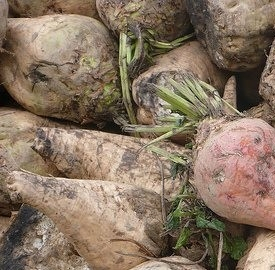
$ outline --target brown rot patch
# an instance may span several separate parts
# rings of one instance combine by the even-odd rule
[[[267,193],[267,191],[265,190],[260,190],[255,194],[261,197],[265,197]]]
[[[26,205],[22,205],[17,215],[15,221],[11,225],[2,240],[0,250],[0,270],[8,270],[15,269],[20,270],[27,269],[26,260],[27,254],[22,247],[25,240],[25,236],[27,232],[33,228],[39,220],[41,218],[42,214],[30,207]]]
[[[119,264],[123,263],[125,260],[122,256],[118,256],[120,257],[118,258],[116,263]]]
[[[36,138],[32,146],[31,147],[34,151],[38,152],[45,157],[51,157],[54,151],[53,151],[51,142],[48,138],[47,134],[42,128],[38,128],[36,132]]]
[[[261,137],[255,137],[254,139],[254,143],[258,145],[258,143],[259,145],[262,141]]]
[[[215,183],[220,184],[220,183],[224,182],[225,178],[225,174],[224,169],[220,168],[222,169],[217,170],[213,173],[212,177]]]
[[[137,166],[137,154],[136,150],[126,149],[121,159],[120,166],[122,168],[128,168],[126,169],[135,168],[133,167]]]
[[[154,209],[153,211],[160,211],[160,202],[158,197],[157,195],[156,197],[154,193],[151,194],[147,191],[140,189],[126,190],[121,191],[121,195],[128,201],[129,205],[130,208],[135,212],[137,217],[142,220],[146,216],[150,216],[152,211],[152,209]]]
[[[39,177],[35,177],[37,178],[33,179],[33,182],[38,182],[40,187],[41,185],[44,189],[44,194],[53,193],[61,197],[65,197],[72,200],[76,198],[77,196],[77,191],[73,189],[66,185],[61,185],[59,181],[58,181],[54,178],[48,178],[48,181],[44,181],[43,178]]]

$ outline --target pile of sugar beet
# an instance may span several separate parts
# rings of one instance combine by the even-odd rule
[[[246,269],[274,269],[275,263],[275,132],[274,126],[275,114],[275,1],[227,0],[216,1],[168,0],[67,0],[0,0],[0,266],[0,270],[89,270],[115,270]],[[187,135],[183,132],[161,141],[153,152],[152,140],[165,132],[154,134],[148,133],[128,132],[124,125],[139,127],[161,127],[159,119],[173,117],[182,107],[172,86],[182,85],[182,91],[188,91],[190,100],[196,100],[183,83],[200,81],[201,87],[215,89],[229,107],[221,107],[217,117],[204,116]],[[196,218],[197,232],[204,226],[206,232],[196,239],[196,233],[189,230],[192,219],[185,223],[183,201],[189,206],[182,192],[187,187],[192,190],[201,206],[226,227],[226,232],[236,239],[244,239],[246,246],[242,253],[229,258],[226,236],[217,224],[200,224]],[[167,158],[161,151],[188,158],[187,166],[175,173],[177,163]],[[177,108],[169,105],[156,89],[171,89],[169,96],[179,103]],[[172,210],[179,227],[171,232],[166,226]],[[210,107],[194,103],[195,110],[187,112],[196,115],[196,109],[210,111]],[[159,53],[152,47],[168,45],[168,49]],[[215,98],[214,94],[208,97],[210,106]],[[210,250],[215,251],[216,257],[210,256]],[[183,208],[175,210],[175,202]],[[214,226],[217,233],[210,234]],[[178,126],[186,119],[180,118]],[[128,42],[127,50],[122,46]],[[195,91],[194,83],[190,89]]]

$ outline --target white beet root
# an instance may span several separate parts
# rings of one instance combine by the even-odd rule
[[[38,209],[52,219],[61,232],[63,232],[75,247],[81,256],[92,266],[93,270],[105,269],[112,270],[118,269],[127,270],[141,263],[145,259],[138,257],[124,256],[123,253],[137,254],[141,254],[140,244],[150,253],[157,257],[166,249],[166,242],[165,238],[161,238],[159,234],[163,231],[160,197],[158,194],[133,186],[129,185],[97,180],[81,180],[38,176],[38,175],[15,171],[12,172],[7,180],[9,192],[13,201],[20,201],[30,205]]]

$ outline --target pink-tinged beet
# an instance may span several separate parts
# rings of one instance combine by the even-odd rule
[[[217,214],[226,218],[234,222],[275,229],[275,129],[262,120],[258,119],[243,118],[227,122],[225,119],[205,121],[199,126],[196,149],[194,159],[194,184],[198,190],[199,194],[207,206]]]

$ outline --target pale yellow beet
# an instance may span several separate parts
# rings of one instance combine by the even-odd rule
[[[150,140],[115,134],[97,131],[76,129],[72,130],[67,130],[55,128],[39,128],[33,145],[33,149],[46,159],[51,160],[60,171],[70,178],[91,179],[97,179],[108,180],[123,183],[133,184],[156,192],[162,194],[162,186],[164,183],[164,193],[167,198],[171,198],[180,192],[182,182],[179,177],[173,180],[172,173],[172,163],[165,158],[158,157],[147,149],[140,150],[143,146],[150,142]],[[187,150],[172,143],[164,143],[160,147],[174,153],[178,151],[182,153]]]
[[[229,75],[225,72],[220,70],[212,63],[210,58],[205,49],[200,44],[198,41],[192,41],[172,50],[165,54],[155,57],[153,66],[151,66],[148,70],[141,74],[133,81],[132,88],[133,98],[138,107],[138,121],[142,124],[151,124],[158,123],[157,118],[161,116],[171,115],[171,110],[165,108],[166,103],[157,96],[152,85],[153,84],[160,86],[170,86],[168,80],[171,78],[179,82],[188,74],[193,74],[195,77],[212,85],[222,94]]]
[[[275,266],[275,256],[274,252],[275,246],[275,235],[274,231],[263,229],[253,229],[254,236],[253,237],[254,243],[244,259],[241,259],[237,267],[237,270],[261,270],[268,269],[272,270]]]
[[[23,202],[36,208],[52,219],[61,232],[63,232],[74,245],[79,254],[91,265],[94,270],[106,269],[107,270],[127,270],[143,262],[144,258],[122,255],[126,253],[139,254],[147,253],[159,257],[166,247],[166,238],[160,236],[163,229],[160,196],[156,193],[131,185],[98,180],[84,180],[48,177],[39,176],[34,174],[30,174],[23,172],[15,171],[10,174],[7,180],[9,192],[13,201],[18,202]]]
[[[43,175],[47,175],[50,174],[56,176],[60,176],[61,174],[58,170],[55,165],[45,160],[34,151],[31,148],[32,142],[35,136],[36,129],[41,126],[56,127],[70,128],[69,124],[64,124],[42,117],[37,116],[29,112],[18,109],[3,107],[0,110],[0,215],[9,215],[11,210],[15,207],[11,205],[10,199],[6,190],[5,182],[8,172],[21,168],[36,173]]]
[[[78,123],[97,122],[104,122],[112,119],[112,112],[121,108],[120,101],[120,90],[117,86],[118,76],[117,45],[106,27],[99,21],[90,17],[73,14],[54,14],[31,18],[9,18],[5,45],[5,49],[14,54],[3,54],[0,59],[1,72],[0,77],[0,83],[4,83],[5,88],[14,99],[26,109],[38,115],[53,117],[73,121]]]

